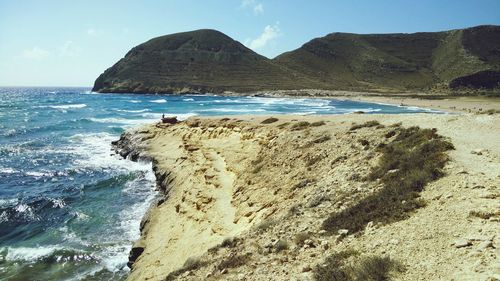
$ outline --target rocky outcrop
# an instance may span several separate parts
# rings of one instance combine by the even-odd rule
[[[352,114],[340,116],[298,116],[223,118],[195,118],[174,125],[156,124],[125,135],[120,143],[128,143],[133,149],[122,149],[130,154],[140,150],[148,152],[138,154],[151,157],[158,184],[168,196],[153,205],[141,224],[141,239],[134,245],[130,255],[131,280],[314,280],[322,269],[333,270],[339,265],[332,258],[350,252],[346,265],[361,265],[371,257],[394,260],[407,270],[393,272],[400,280],[422,280],[449,279],[486,280],[495,276],[495,250],[500,242],[497,234],[498,214],[495,200],[498,196],[499,151],[495,141],[498,130],[498,115],[384,115]],[[392,168],[379,179],[366,178],[381,161],[381,151],[398,141],[409,131],[416,130],[414,126],[422,126],[449,138],[456,150],[449,152],[451,159],[443,171],[435,171],[441,178],[428,184],[410,199],[387,200],[383,206],[370,204],[351,215],[350,220],[357,221],[361,227],[355,228],[348,223],[332,229],[325,229],[324,222],[336,214],[345,213],[380,191],[386,180],[402,171]],[[393,205],[401,206],[401,213],[379,217],[360,217],[362,213],[375,214],[377,210],[392,210]],[[438,145],[431,139],[426,139],[431,144]],[[424,144],[421,149],[433,149]]]
[[[334,33],[311,40],[298,49],[284,53],[273,59],[269,59],[258,54],[219,31],[206,29],[173,34],[155,38],[133,48],[125,56],[96,79],[93,90],[99,92],[133,93],[215,93],[234,92],[238,93],[279,90],[312,89],[362,91],[388,91],[443,90],[460,85],[474,88],[495,85],[488,82],[492,76],[483,71],[500,72],[500,26],[479,26],[471,28],[441,32],[431,32],[408,34],[372,34],[366,35],[343,33]],[[473,79],[473,83],[460,83]],[[461,80],[454,80],[461,77],[466,77]]]

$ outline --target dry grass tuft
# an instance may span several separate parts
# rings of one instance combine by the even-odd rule
[[[301,130],[305,129],[310,126],[310,123],[306,121],[302,121],[295,123],[291,126],[291,130],[294,131]]]
[[[378,121],[374,120],[370,121],[368,121],[362,124],[353,124],[350,129],[350,131],[352,131],[363,128],[375,127],[380,125],[380,123]]]
[[[191,271],[196,270],[208,264],[207,262],[203,261],[196,257],[189,257],[181,268],[174,271],[167,275],[167,277],[163,280],[166,281],[170,281],[174,280],[179,276],[188,271]]]
[[[269,124],[274,123],[280,120],[277,118],[271,117],[269,118],[268,118],[262,121],[261,124]]]
[[[391,280],[392,274],[403,271],[403,267],[397,262],[387,257],[383,257],[373,256],[360,259],[357,252],[353,251],[341,251],[343,252],[336,253],[326,258],[324,264],[317,266],[314,270],[314,278],[318,281],[376,281]]]
[[[250,255],[248,254],[236,254],[234,253],[230,255],[220,263],[217,267],[218,270],[226,269],[231,268],[236,268],[246,264],[250,259]]]

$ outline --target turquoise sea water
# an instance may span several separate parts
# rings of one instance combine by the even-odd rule
[[[163,113],[176,115],[181,119],[196,115],[265,114],[342,114],[361,110],[367,113],[400,113],[429,112],[422,109],[338,100],[249,97],[232,97],[185,95],[180,96],[117,94],[96,94],[85,88],[0,88],[0,280],[121,280],[128,274],[127,257],[133,241],[139,237],[139,224],[142,216],[155,195],[153,174],[149,163],[135,163],[111,154],[110,142],[117,139],[126,128],[140,124],[158,121]]]

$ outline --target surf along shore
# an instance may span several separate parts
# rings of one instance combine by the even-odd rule
[[[500,276],[498,265],[498,239],[500,176],[500,116],[493,113],[368,115],[362,114],[311,116],[282,115],[270,116],[195,117],[176,124],[153,124],[127,131],[114,144],[117,153],[132,160],[151,160],[162,196],[151,207],[141,223],[141,237],[132,248],[129,264],[133,268],[127,280],[325,280],[325,275],[342,274],[351,278],[364,278],[385,275],[401,280],[494,280]],[[383,166],[388,157],[401,157]],[[395,177],[401,184],[394,184]]]

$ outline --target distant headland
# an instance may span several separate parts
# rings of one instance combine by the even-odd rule
[[[311,40],[298,49],[282,54],[273,59],[269,59],[254,52],[239,42],[216,30],[205,29],[168,35],[154,38],[131,49],[124,57],[98,77],[92,90],[97,92],[162,93],[221,93],[228,92],[245,93],[263,91],[309,89],[386,92],[434,92],[449,93],[459,91],[473,93],[482,90],[498,92],[500,88],[500,27],[487,25],[440,32],[425,32],[409,34],[365,34],[333,33]]]

